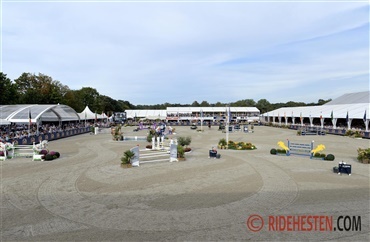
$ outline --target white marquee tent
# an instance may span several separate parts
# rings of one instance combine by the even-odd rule
[[[80,118],[80,120],[88,120],[99,119],[99,120],[108,118],[105,114],[101,115],[102,114],[97,114],[91,111],[87,105],[84,110],[80,113],[78,113],[78,114]]]
[[[268,122],[276,119],[280,120],[284,118],[285,124],[290,117],[292,121],[298,117],[303,119],[305,118],[309,118],[312,126],[312,120],[316,118],[323,120],[325,119],[329,119],[333,120],[333,125],[336,129],[336,121],[339,119],[344,119],[348,120],[348,128],[352,127],[351,126],[351,121],[355,119],[363,120],[367,131],[370,118],[370,101],[369,103],[370,91],[365,92],[351,93],[345,94],[324,105],[318,106],[287,107],[281,108],[264,113],[261,115],[261,119]]]

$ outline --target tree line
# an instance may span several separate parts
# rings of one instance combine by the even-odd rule
[[[72,90],[67,86],[49,76],[39,73],[38,75],[29,73],[22,73],[21,76],[13,81],[8,78],[6,74],[0,71],[0,105],[23,104],[64,104],[69,106],[78,112],[82,112],[87,105],[93,112],[110,114],[113,112],[122,112],[128,109],[165,109],[168,107],[184,107],[188,106],[197,107],[224,107],[229,104],[232,107],[256,107],[263,113],[283,107],[307,106],[322,105],[332,100],[331,99],[325,100],[319,99],[317,103],[307,103],[290,101],[286,103],[271,103],[265,99],[261,99],[256,102],[252,99],[244,99],[229,103],[225,103],[217,102],[212,104],[205,101],[199,102],[195,100],[192,104],[168,103],[149,105],[132,105],[129,101],[121,100],[116,100],[108,96],[100,94],[95,88],[89,87],[83,87],[78,90]]]

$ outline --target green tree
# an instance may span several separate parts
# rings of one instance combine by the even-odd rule
[[[12,104],[17,104],[18,102],[18,96],[16,84],[12,82],[8,77],[7,79],[7,75],[2,72],[0,72],[0,89],[1,93],[0,98],[0,103],[1,105]]]
[[[39,100],[39,95],[37,92],[37,88],[35,75],[33,75],[30,73],[22,73],[20,77],[15,80],[15,81],[19,95],[19,103],[22,104],[37,104]]]
[[[210,105],[207,101],[203,101],[200,103],[200,107],[210,107]]]
[[[77,96],[82,102],[84,107],[89,106],[90,110],[94,111],[92,112],[98,112],[102,110],[99,110],[98,98],[100,94],[99,93],[96,89],[89,87],[84,87],[77,91]]]
[[[82,100],[82,99],[79,98],[79,91],[75,90],[68,90],[64,96],[62,103],[69,106],[78,112],[82,112],[84,110],[85,106]]]
[[[224,104],[220,102],[216,102],[215,107],[225,107],[225,104]]]
[[[259,109],[261,114],[269,111],[273,110],[273,108],[270,102],[265,99],[260,99],[256,104],[256,108]]]
[[[98,110],[107,114],[109,113],[110,114],[113,112],[121,112],[125,110],[121,107],[119,102],[109,97],[104,95],[101,95],[97,98]]]
[[[327,103],[333,100],[331,99],[326,100],[320,99],[319,98],[317,105],[322,105]]]
[[[24,73],[19,77],[15,81],[19,95],[19,103],[28,104],[54,104],[61,103],[64,99],[64,95],[68,92],[69,88],[58,81],[54,81],[51,77],[40,73],[37,75],[29,73]]]
[[[240,100],[231,104],[231,106],[238,107],[254,107],[256,106],[256,102],[252,99],[243,99],[245,100]]]
[[[135,106],[130,103],[130,102],[122,100],[118,100],[118,105],[119,103],[120,110],[116,110],[119,111],[125,111],[127,109],[136,109]]]
[[[199,103],[196,101],[195,101],[190,105],[193,107],[200,107]]]

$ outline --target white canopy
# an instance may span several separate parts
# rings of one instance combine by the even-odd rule
[[[348,93],[343,95],[321,106],[313,106],[293,107],[289,107],[281,108],[262,114],[262,116],[267,117],[300,117],[304,118],[307,117],[318,118],[322,117],[323,118],[346,119],[348,114],[348,119],[364,119],[369,120],[370,116],[370,91],[364,91],[366,92]]]
[[[9,125],[12,123],[10,122],[5,119],[0,119],[0,125]]]
[[[333,115],[333,118],[346,118],[348,113],[348,118],[355,119],[363,119],[366,111],[366,119],[369,119],[370,112],[369,103],[359,103],[357,104],[352,104],[330,105],[315,106],[293,107],[289,107],[281,108],[262,114],[262,116],[267,117],[305,117],[320,118],[320,116],[323,118],[331,118],[331,115]]]
[[[80,113],[78,113],[78,114],[80,118],[80,120],[84,120],[99,119],[103,119],[108,117],[102,116],[104,115],[97,114],[91,111],[87,105],[84,110]]]

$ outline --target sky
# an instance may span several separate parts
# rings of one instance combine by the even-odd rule
[[[369,90],[369,1],[363,1],[164,1],[33,1],[1,0],[1,71],[13,81],[23,73],[45,74],[74,90],[89,87],[95,88],[99,93],[117,100],[125,100],[135,105],[173,103],[190,104],[197,101],[229,103],[244,99],[266,99],[272,103],[293,101],[300,102],[316,102],[320,99],[334,99],[346,93]]]

